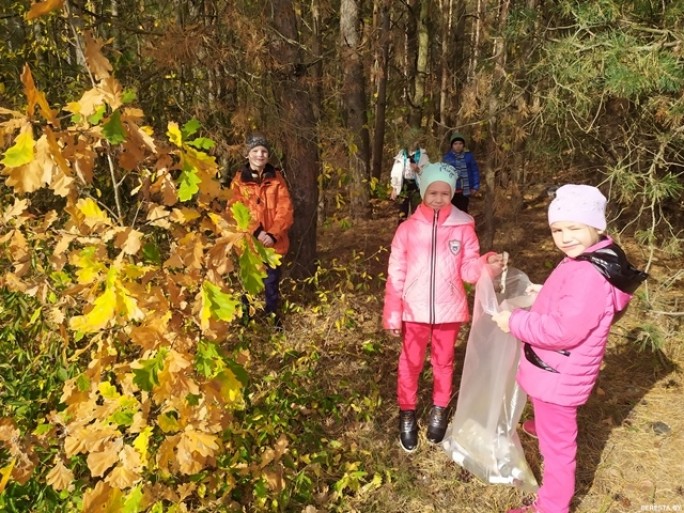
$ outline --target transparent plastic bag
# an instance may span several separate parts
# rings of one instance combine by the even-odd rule
[[[531,493],[539,486],[526,461],[516,429],[526,401],[526,394],[517,384],[515,378],[520,351],[520,344],[512,335],[502,332],[491,319],[491,315],[499,311],[530,307],[534,298],[524,292],[531,281],[521,270],[509,268],[504,278],[505,284],[497,284],[499,289],[506,292],[496,294],[494,281],[484,272],[476,286],[473,320],[467,344],[464,366],[456,409],[441,445],[454,461],[484,481],[493,484],[505,484],[515,486]]]

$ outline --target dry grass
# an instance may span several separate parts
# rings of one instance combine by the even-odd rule
[[[682,398],[684,353],[678,318],[651,315],[641,307],[646,302],[640,299],[615,326],[610,340],[598,385],[587,405],[580,409],[580,427],[577,490],[573,511],[577,513],[659,511],[684,511],[684,402]],[[388,513],[459,512],[492,513],[502,512],[530,499],[513,488],[484,484],[453,463],[441,449],[426,442],[422,429],[420,450],[407,456],[398,445],[395,387],[399,342],[385,335],[381,328],[382,288],[380,279],[371,290],[358,294],[345,304],[363,305],[361,326],[339,331],[329,330],[324,342],[332,353],[343,347],[346,361],[332,358],[325,373],[330,376],[354,375],[364,393],[377,395],[375,410],[370,419],[340,427],[339,433],[359,454],[369,478],[375,474],[381,477],[380,485],[363,487],[344,503],[343,511]],[[497,250],[509,250],[514,265],[526,271],[534,281],[542,281],[559,258],[549,236],[545,218],[546,201],[532,201],[510,222],[501,222],[497,232]],[[376,253],[380,247],[388,247],[397,223],[392,205],[382,202],[375,205],[374,218],[359,222],[345,231],[333,226],[323,229],[321,236],[321,255],[324,265],[335,259],[344,265],[354,251],[379,255],[367,262],[369,272],[377,276],[385,272],[387,253]],[[641,327],[650,322],[670,334],[661,352],[640,352],[634,340]],[[421,383],[419,414],[424,428],[430,401],[431,377],[427,364]],[[535,441],[521,434],[528,461],[538,478],[541,463]],[[671,262],[652,269],[652,290],[671,273]],[[459,382],[467,335],[464,329],[458,344],[455,383]],[[357,349],[371,338],[381,349],[371,354]],[[293,318],[294,331],[287,339],[297,340],[298,331],[311,329]],[[682,296],[682,284],[670,285],[670,293]],[[476,215],[483,204],[476,199],[472,209]],[[529,199],[538,197],[541,190],[529,192]]]

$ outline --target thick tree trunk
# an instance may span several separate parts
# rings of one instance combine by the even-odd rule
[[[340,6],[340,52],[343,76],[342,83],[343,118],[349,131],[353,147],[349,148],[351,182],[350,199],[350,215],[355,218],[367,218],[369,203],[370,154],[369,149],[370,145],[366,112],[365,82],[360,52],[359,17],[359,10],[357,0],[342,0]]]
[[[390,17],[389,0],[381,0],[378,7],[377,18],[377,42],[374,69],[374,75],[376,82],[376,93],[375,118],[373,134],[372,165],[372,177],[380,180],[383,168],[383,163],[385,128],[387,100],[387,88],[389,68],[389,41]]]
[[[286,174],[294,204],[295,220],[291,233],[292,242],[290,251],[293,258],[293,277],[302,277],[310,275],[315,271],[318,188],[319,159],[315,131],[315,121],[309,91],[309,81],[301,53],[293,3],[286,0],[271,0],[271,16],[270,23],[275,32],[272,44],[274,60],[270,63],[273,77],[272,87],[279,111],[280,127],[285,155]]]

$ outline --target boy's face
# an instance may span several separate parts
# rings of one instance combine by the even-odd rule
[[[428,186],[424,194],[423,203],[427,206],[433,209],[438,210],[451,203],[452,192],[449,184],[441,181],[435,181]]]
[[[262,146],[255,146],[254,148],[250,149],[247,156],[251,169],[256,170],[263,170],[268,162],[269,154],[269,150]]]
[[[586,251],[590,247],[598,242],[601,234],[601,232],[595,228],[581,223],[570,221],[559,221],[550,225],[551,230],[555,245],[568,257],[575,258]]]
[[[460,153],[464,151],[464,144],[461,140],[457,140],[453,142],[451,146],[452,150],[456,153]]]

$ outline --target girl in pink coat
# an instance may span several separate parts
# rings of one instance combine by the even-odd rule
[[[502,256],[491,252],[481,258],[473,218],[451,205],[456,183],[456,170],[446,163],[432,163],[422,169],[419,186],[422,202],[412,216],[398,227],[391,245],[382,324],[393,336],[404,336],[398,369],[398,401],[400,409],[400,444],[405,451],[412,452],[418,447],[418,432],[416,414],[418,380],[422,370],[428,341],[431,340],[431,362],[434,376],[433,403],[426,437],[433,443],[442,441],[448,421],[446,409],[451,398],[455,341],[461,324],[469,320],[468,304],[463,281],[475,283],[487,262],[491,263],[492,273],[501,272]]]
[[[516,379],[532,401],[535,417],[533,426],[544,462],[542,482],[534,505],[512,509],[507,513],[568,513],[574,493],[577,443],[577,408],[586,402],[596,382],[614,315],[627,307],[633,293],[646,276],[629,264],[623,252],[604,232],[606,226],[605,213],[606,199],[597,188],[585,185],[565,185],[558,189],[548,211],[548,218],[554,243],[566,255],[538,291],[538,295],[530,311],[520,309],[496,314],[493,319],[503,331],[511,333],[524,343]]]

